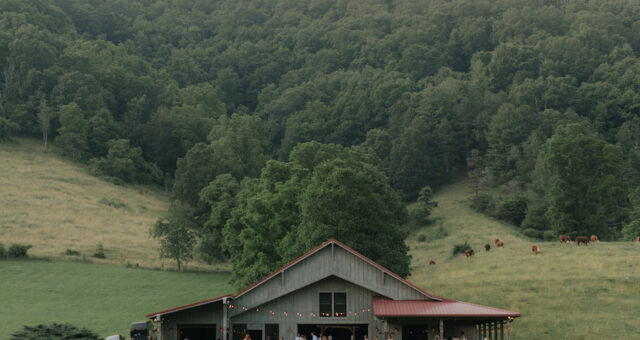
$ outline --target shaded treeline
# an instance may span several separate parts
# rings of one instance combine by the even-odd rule
[[[358,0],[244,0],[157,0],[5,0],[0,3],[0,90],[0,138],[14,133],[42,136],[98,174],[130,182],[153,182],[173,186],[173,198],[194,218],[201,252],[211,258],[230,256],[234,264],[252,261],[270,269],[317,241],[336,232],[319,232],[310,242],[292,231],[325,229],[339,224],[340,208],[364,211],[390,200],[383,212],[396,217],[393,226],[405,225],[401,200],[414,200],[424,186],[437,187],[468,172],[474,184],[472,203],[478,209],[521,226],[528,236],[549,238],[559,234],[597,233],[604,239],[627,238],[640,232],[638,200],[631,194],[640,182],[640,3],[631,1],[487,0]],[[323,216],[313,205],[341,201],[349,196],[339,190],[341,180],[373,195],[359,206],[336,205],[333,216]],[[284,249],[260,249],[266,236],[290,241]],[[242,258],[239,245],[256,250],[254,259]],[[367,249],[366,254],[376,259],[384,256]],[[364,226],[368,221],[356,217],[352,223]],[[403,239],[404,231],[388,240]]]

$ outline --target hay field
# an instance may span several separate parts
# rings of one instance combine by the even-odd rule
[[[12,142],[0,144],[0,240],[6,247],[12,243],[22,243],[34,245],[29,251],[31,256],[61,259],[89,259],[95,262],[156,268],[175,268],[173,261],[158,259],[157,241],[149,237],[149,229],[168,207],[168,196],[159,189],[141,186],[119,186],[90,175],[84,167],[56,155],[55,150],[44,153],[38,140],[19,138]],[[211,266],[199,261],[193,261],[187,264],[187,268],[205,270],[226,269],[225,266]],[[102,260],[91,257],[99,245],[103,246],[106,259]],[[67,249],[79,251],[80,257],[64,255]]]
[[[434,198],[439,204],[433,214],[436,221],[434,225],[417,230],[408,241],[413,256],[411,280],[432,294],[521,312],[524,316],[513,322],[513,339],[640,339],[640,245],[629,242],[602,242],[585,246],[528,240],[516,233],[512,227],[477,213],[468,208],[465,200],[469,192],[465,181],[454,184],[438,192]],[[474,248],[476,255],[468,260],[462,255],[452,256],[453,245],[466,241]],[[433,235],[437,226],[442,226],[449,236],[436,240],[417,241],[420,234]],[[497,249],[491,241],[498,237],[505,242],[504,248]],[[541,247],[541,252],[535,256],[530,249],[533,243]],[[491,243],[492,249],[487,253],[482,246],[486,243]],[[436,265],[428,265],[430,259],[436,260]]]

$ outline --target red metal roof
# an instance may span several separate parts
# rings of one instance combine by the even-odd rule
[[[373,298],[373,308],[375,316],[384,317],[456,317],[460,318],[467,317],[500,318],[510,318],[520,317],[521,313],[505,310],[463,302],[446,299],[442,301],[422,300],[392,300],[384,298]]]
[[[153,313],[147,314],[145,317],[150,318],[154,317],[158,315],[167,314],[179,311],[190,308],[201,306],[203,305],[220,301],[227,297],[232,297],[232,295],[228,294],[221,296],[212,298],[196,302],[182,306],[176,307],[161,311]]]

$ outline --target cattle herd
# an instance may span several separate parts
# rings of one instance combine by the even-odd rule
[[[591,235],[590,237],[584,236],[576,236],[575,241],[578,246],[582,244],[587,245],[590,243],[598,243],[599,239],[597,235]],[[558,240],[562,243],[573,243],[572,239],[566,235],[560,235]],[[467,259],[475,255],[474,250],[471,248],[465,250],[464,254]],[[501,248],[504,246],[504,242],[497,238],[495,238],[494,241],[495,245],[499,248]],[[540,251],[540,247],[534,244],[531,248],[531,250],[534,254],[538,254]],[[484,245],[485,251],[490,251],[491,245],[488,243]],[[433,260],[430,260],[429,265],[434,265],[437,263]],[[635,242],[640,243],[640,236],[635,238]]]

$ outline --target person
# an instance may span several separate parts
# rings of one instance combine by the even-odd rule
[[[364,340],[368,340],[368,336],[366,335],[364,335]]]
[[[314,333],[316,332],[311,332],[312,340],[318,340],[318,336]]]
[[[302,340],[301,334],[299,333],[298,332],[295,338],[295,340]]]
[[[440,340],[440,339],[439,335],[435,335],[434,340]]]
[[[243,340],[251,340],[251,338],[249,334],[247,333],[246,333]]]
[[[467,340],[467,336],[466,338],[464,331],[461,331],[460,340]]]

